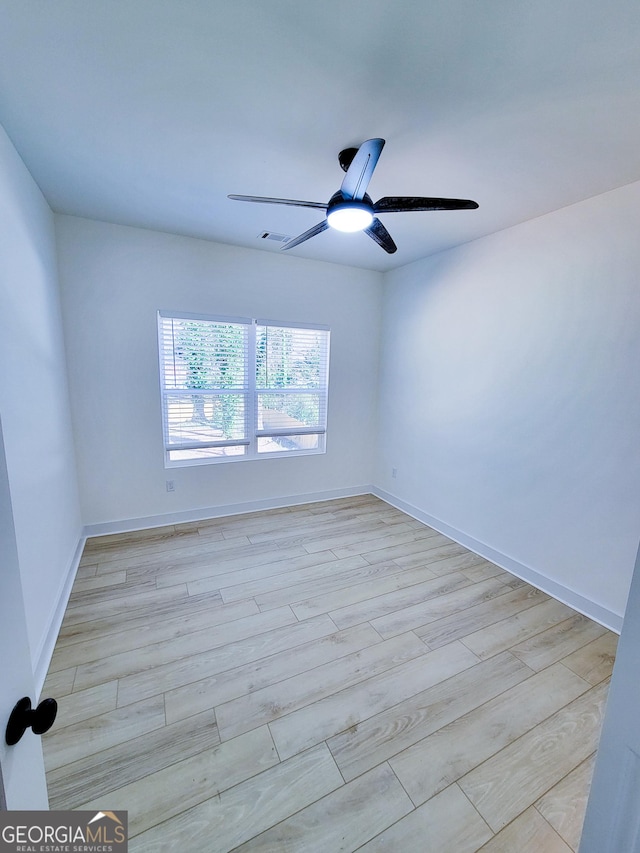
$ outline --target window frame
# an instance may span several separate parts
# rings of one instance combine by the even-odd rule
[[[252,318],[159,310],[157,314],[157,332],[161,413],[164,467],[169,468],[315,455],[326,453],[328,409],[330,342],[330,327],[322,324],[286,321],[277,321]],[[245,380],[243,389],[172,389],[167,386],[165,375],[165,349],[163,337],[163,320],[180,320],[240,325],[247,326]],[[257,379],[257,331],[258,327],[288,328],[322,332],[326,333],[320,367],[321,371],[319,388],[306,389],[295,386],[274,389],[259,387]],[[242,394],[244,398],[244,437],[240,439],[195,442],[184,442],[178,446],[170,444],[166,397],[172,394],[193,396],[194,392],[218,396],[225,393]],[[287,394],[298,394],[306,392],[318,395],[320,414],[318,427],[284,428],[266,430],[258,425],[259,397],[260,393]],[[278,451],[259,451],[258,446],[261,437],[318,435],[318,446],[314,448],[291,448]],[[245,452],[237,454],[193,458],[171,459],[170,452],[193,449],[206,449],[226,446],[244,446]]]

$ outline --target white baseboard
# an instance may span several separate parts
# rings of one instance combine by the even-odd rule
[[[84,531],[85,537],[98,536],[116,533],[122,533],[170,525],[273,509],[367,494],[372,494],[373,487],[369,485],[365,486],[280,497],[219,506],[207,507],[139,518],[92,524],[85,526]]]
[[[68,602],[86,541],[86,536],[81,534],[58,594],[56,603],[52,611],[49,623],[34,657],[34,677],[37,702],[40,696],[58,637]]]
[[[393,506],[431,527],[451,539],[553,597],[570,607],[618,634],[622,629],[623,616],[615,613],[529,567],[501,553],[490,546],[462,532],[395,496],[377,487],[372,487],[371,493]]]

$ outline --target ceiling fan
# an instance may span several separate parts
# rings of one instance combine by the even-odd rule
[[[359,148],[348,148],[340,152],[338,159],[341,167],[346,173],[340,188],[331,198],[327,204],[300,200],[228,194],[228,199],[261,203],[278,204],[322,209],[326,211],[325,219],[287,243],[282,249],[289,250],[331,227],[347,232],[364,231],[389,254],[394,253],[397,247],[386,228],[377,217],[379,213],[467,209],[477,209],[479,204],[470,200],[423,197],[408,197],[386,196],[373,203],[366,190],[386,140],[379,138],[366,140]]]

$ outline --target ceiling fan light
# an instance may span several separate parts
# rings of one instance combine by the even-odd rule
[[[352,203],[334,206],[327,214],[327,220],[329,225],[337,230],[344,232],[354,232],[364,230],[372,224],[374,218],[370,207],[364,204]]]

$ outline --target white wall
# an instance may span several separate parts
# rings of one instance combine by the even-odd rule
[[[549,591],[619,629],[640,537],[640,280],[640,182],[387,274],[383,311],[385,332],[381,352],[379,440],[375,481],[383,492],[436,520],[445,531],[546,587]]]
[[[117,226],[71,217],[56,217],[64,318],[80,483],[85,524],[94,525],[266,501],[366,487],[371,483],[377,376],[381,274],[128,227]],[[319,323],[331,326],[329,421],[326,455],[260,460],[164,469],[156,339],[157,309]],[[166,493],[165,479],[175,480],[176,492]]]
[[[81,527],[59,300],[53,214],[4,131],[0,128],[0,337],[0,411],[2,416],[7,464],[31,654],[38,681],[43,677],[38,669],[48,665],[48,647],[55,638],[57,606],[74,563]]]

